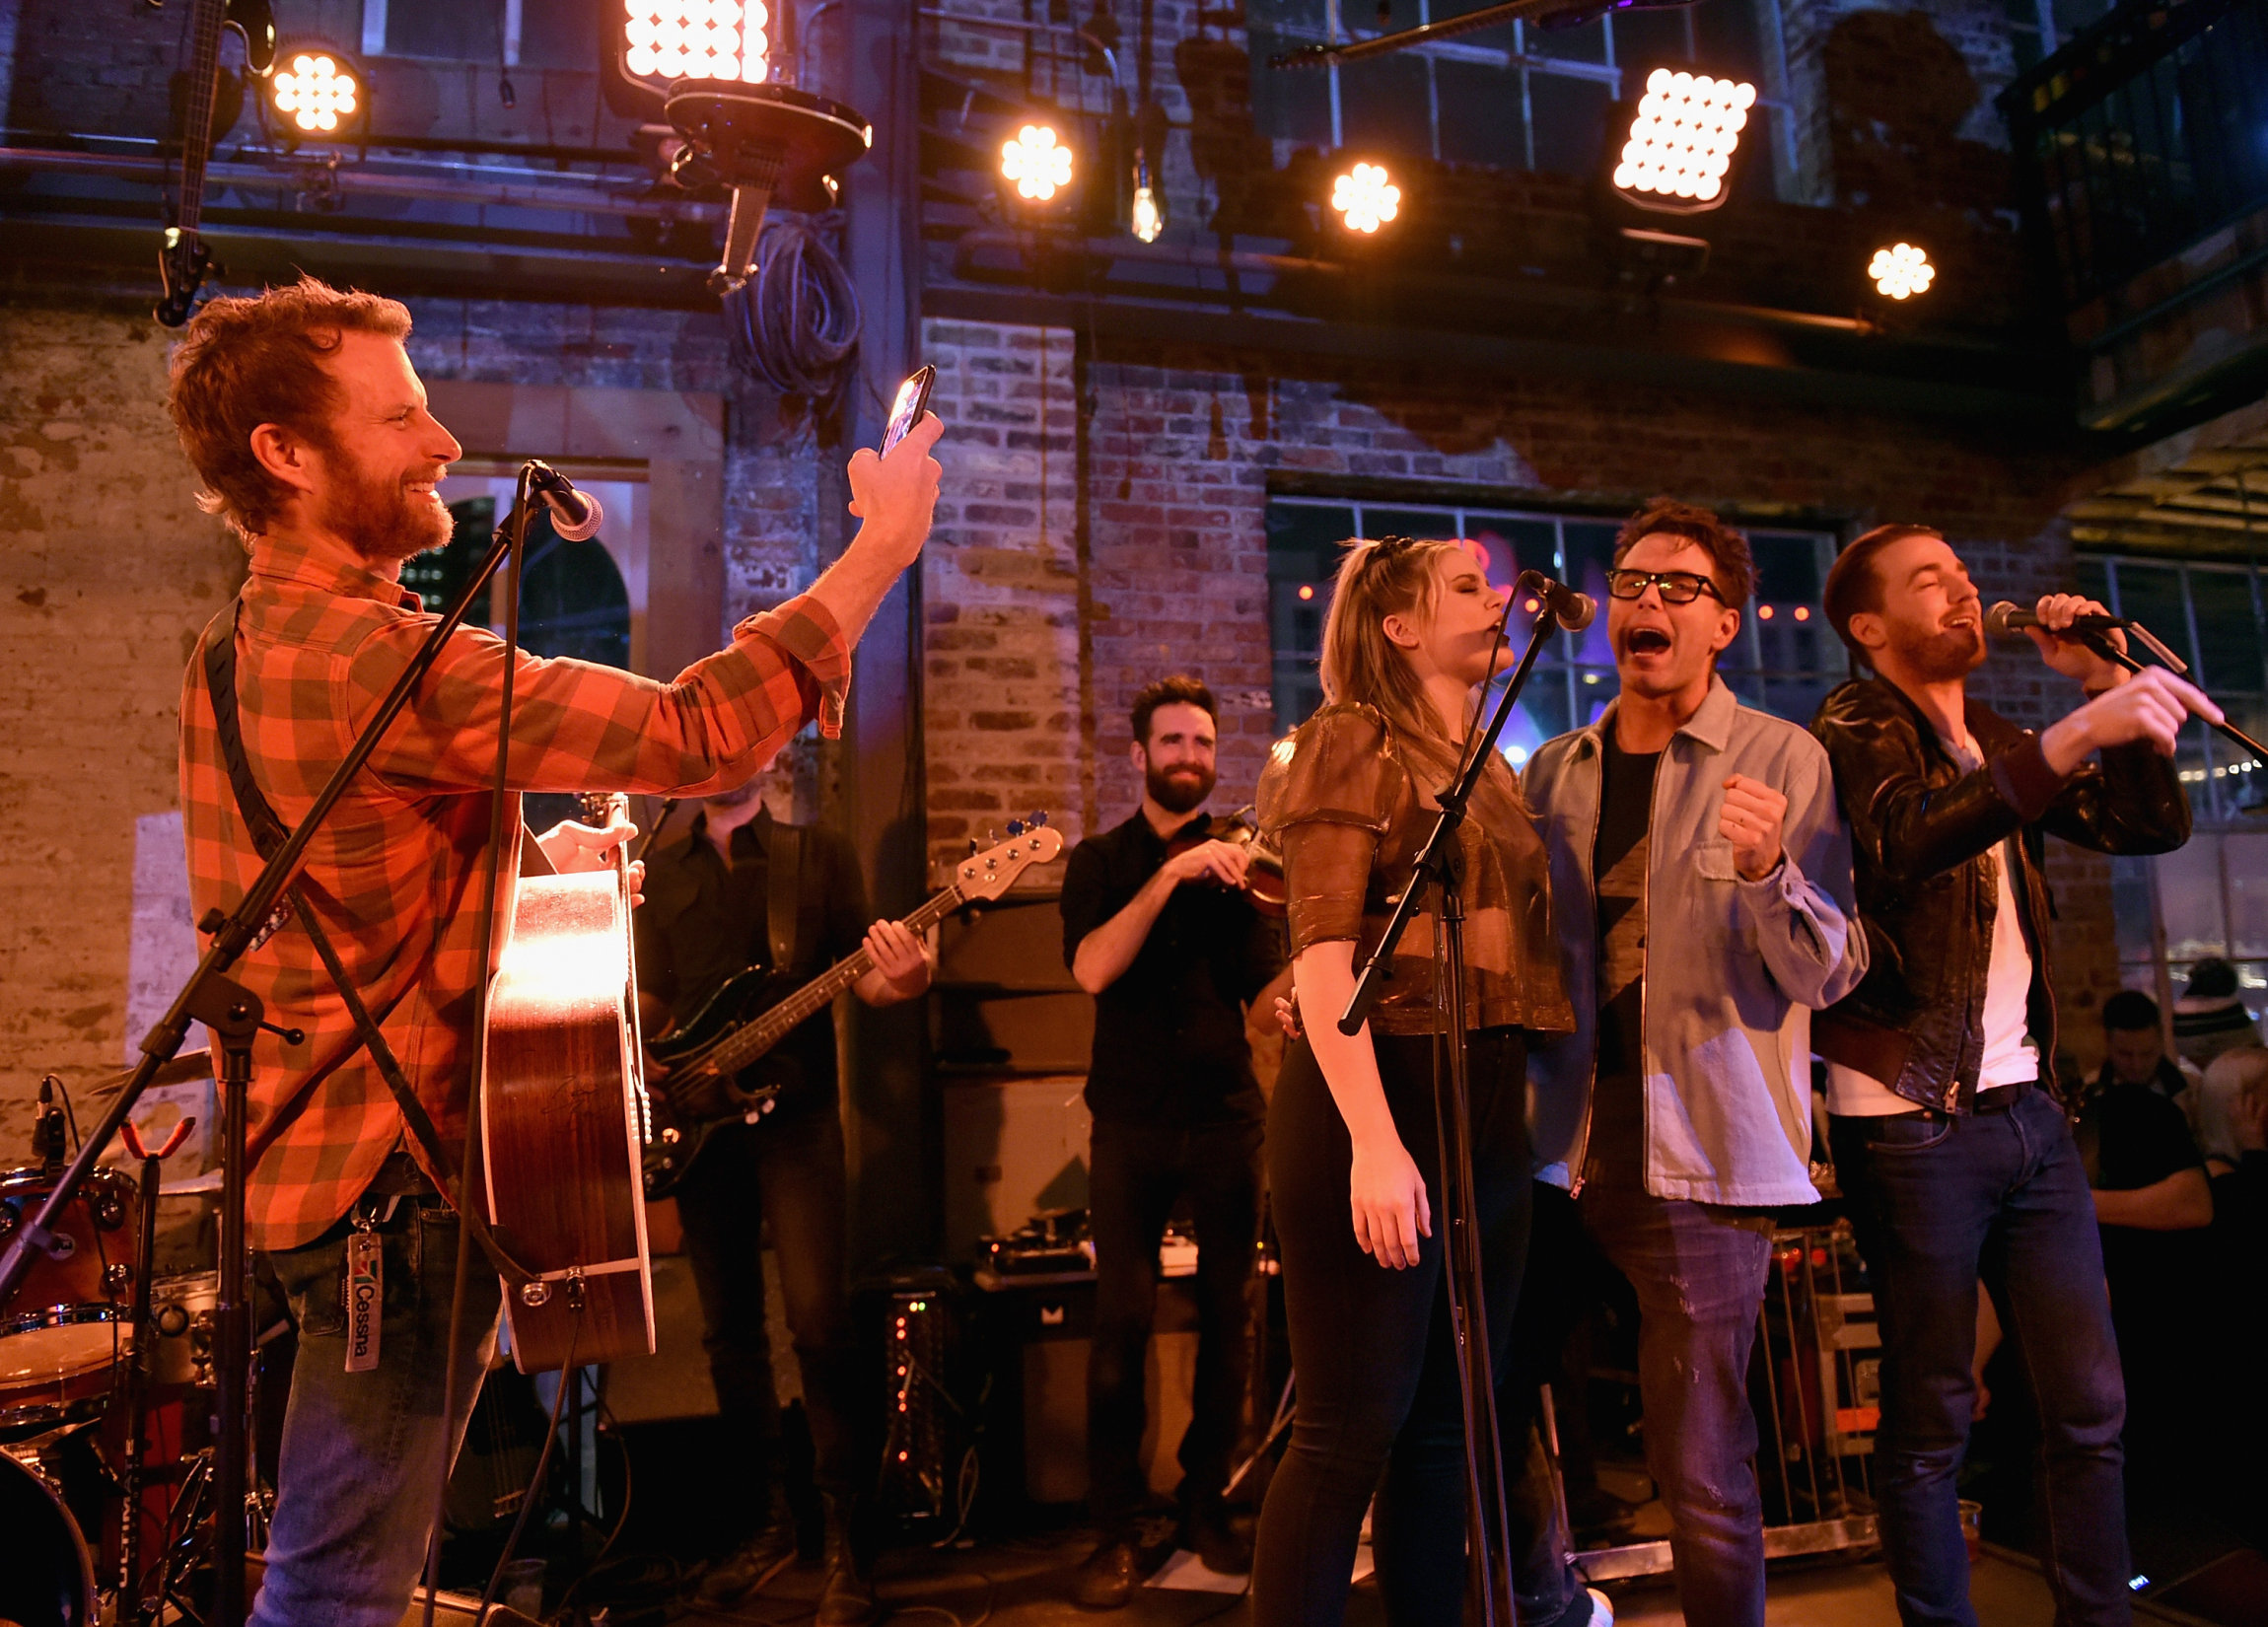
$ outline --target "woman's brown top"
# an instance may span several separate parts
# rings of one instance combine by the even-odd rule
[[[1280,845],[1286,868],[1292,955],[1317,943],[1352,940],[1358,970],[1381,940],[1438,812],[1435,790],[1451,776],[1449,766],[1430,768],[1396,743],[1380,711],[1364,703],[1339,703],[1322,708],[1272,752],[1258,789],[1261,827]],[[1555,1033],[1575,1026],[1550,927],[1548,867],[1543,844],[1509,766],[1492,754],[1458,836],[1464,863],[1468,1028],[1511,1026]],[[1436,909],[1417,912],[1397,948],[1387,981],[1370,1020],[1375,1032],[1405,1034],[1443,1031],[1435,975]],[[1336,1014],[1308,1013],[1309,1022],[1335,1020]]]

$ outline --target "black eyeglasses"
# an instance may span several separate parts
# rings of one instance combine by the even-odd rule
[[[1610,569],[1605,574],[1607,590],[1612,598],[1632,601],[1643,597],[1649,587],[1658,587],[1664,603],[1682,605],[1693,601],[1704,593],[1724,604],[1725,600],[1711,579],[1703,574],[1681,571],[1648,572],[1631,569]]]

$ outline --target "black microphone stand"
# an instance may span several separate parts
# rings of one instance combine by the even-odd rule
[[[2091,629],[2078,632],[2079,639],[2099,656],[2133,673],[2140,673],[2145,670],[2141,664],[2112,643],[2105,632]],[[2264,764],[2268,766],[2268,745],[2264,745],[2226,718],[2221,722],[2208,725],[2251,753]],[[2165,647],[2136,622],[2132,629],[2153,649],[2162,651]]]
[[[193,1021],[207,1025],[218,1046],[219,1127],[223,1160],[219,1237],[220,1283],[214,1317],[216,1427],[211,1485],[215,1512],[214,1590],[207,1627],[240,1627],[245,1617],[245,1513],[248,1487],[250,1341],[246,1193],[247,1100],[254,1036],[264,1029],[295,1045],[304,1041],[302,1030],[268,1025],[261,1000],[226,974],[259,940],[305,865],[306,851],[495,571],[524,541],[532,490],[524,468],[513,509],[493,535],[491,548],[395,680],[302,820],[267,862],[233,913],[212,910],[197,924],[212,942],[174,1003],[141,1042],[142,1057],[36,1214],[19,1228],[0,1261],[0,1308],[19,1290],[31,1268],[34,1252],[52,1243],[50,1228],[77,1193],[160,1068],[177,1055]]]
[[[1474,1190],[1468,1042],[1464,1022],[1466,979],[1461,854],[1456,840],[1477,784],[1545,641],[1558,626],[1555,603],[1549,593],[1537,593],[1537,613],[1528,644],[1454,785],[1440,793],[1438,819],[1415,860],[1411,878],[1337,1025],[1349,1037],[1361,1032],[1388,975],[1394,952],[1430,885],[1441,889],[1442,983],[1446,995],[1449,1145],[1444,1148],[1448,1268],[1453,1329],[1458,1345],[1458,1375],[1465,1435],[1469,1558],[1480,1580],[1480,1627],[1515,1627],[1517,1619],[1511,1576],[1502,1449],[1497,1418]]]

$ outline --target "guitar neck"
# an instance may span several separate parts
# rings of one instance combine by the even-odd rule
[[[820,1012],[874,968],[873,956],[863,948],[831,967],[756,1021],[722,1037],[706,1053],[685,1061],[723,1073],[739,1072],[771,1050],[792,1030]],[[925,933],[965,901],[957,885],[941,890],[903,920],[907,929],[917,934]]]
[[[182,137],[182,166],[177,224],[185,236],[193,238],[199,229],[203,188],[212,136],[211,130],[220,46],[228,0],[198,0],[195,6]]]

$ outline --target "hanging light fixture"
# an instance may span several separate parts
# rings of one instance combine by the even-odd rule
[[[1616,193],[1641,208],[1671,213],[1699,213],[1720,207],[1729,193],[1731,172],[1756,92],[1752,83],[1659,67],[1650,74],[1610,177]]]
[[[1876,251],[1867,271],[1880,295],[1900,302],[1927,292],[1936,278],[1936,270],[1921,248],[1901,242]]]
[[[665,83],[685,79],[760,83],[767,80],[770,13],[764,0],[623,0],[623,70],[634,80]]]
[[[1367,235],[1377,234],[1382,225],[1393,222],[1399,211],[1401,189],[1391,182],[1385,166],[1358,161],[1350,171],[1335,177],[1330,202],[1331,208],[1340,215],[1347,230]]]
[[[1070,185],[1074,168],[1073,152],[1052,126],[1042,123],[1027,123],[1002,146],[1001,173],[1022,199],[1045,204]]]
[[[267,104],[292,141],[319,141],[335,139],[359,126],[368,108],[363,71],[343,52],[322,43],[290,46],[280,52],[273,72],[264,89]]]

